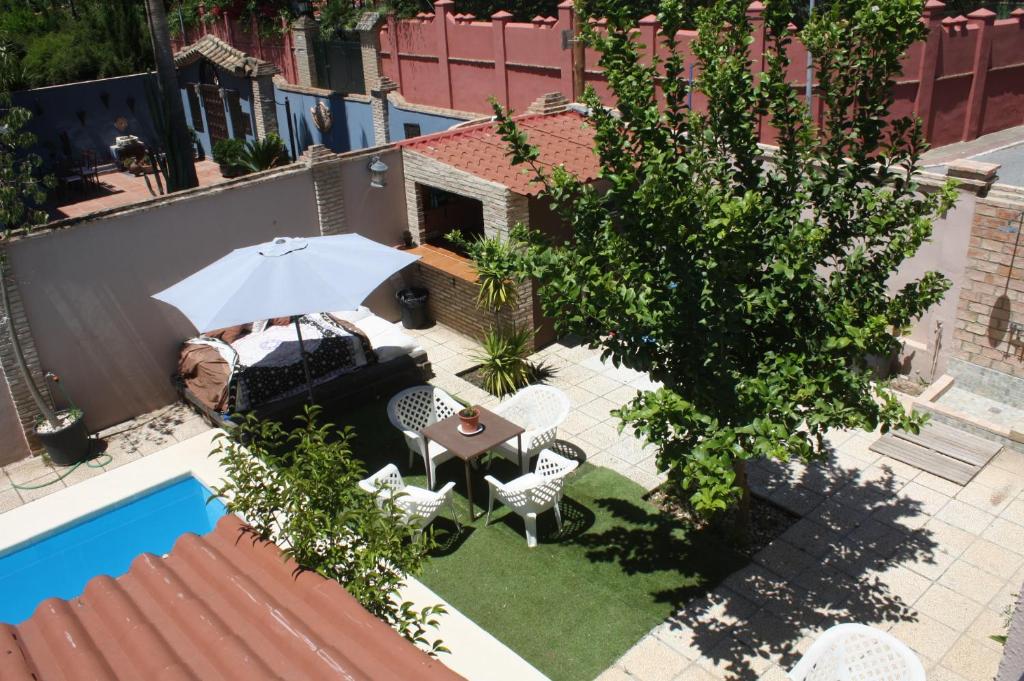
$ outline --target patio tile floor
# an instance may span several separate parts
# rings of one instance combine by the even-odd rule
[[[600,677],[598,681],[704,681],[708,679],[782,679],[820,632],[839,622],[859,622],[890,631],[917,651],[931,679],[938,681],[991,681],[1003,650],[987,636],[1004,632],[1002,611],[1020,590],[1024,568],[1024,493],[1024,455],[1002,452],[965,488],[870,451],[878,433],[838,430],[828,437],[833,453],[827,462],[804,465],[760,462],[751,466],[750,477],[755,491],[804,518],[757,555],[751,565],[732,575],[706,598],[692,602],[653,630]],[[651,489],[665,480],[655,469],[653,452],[626,432],[618,433],[618,420],[607,412],[652,384],[645,375],[602,362],[598,352],[578,345],[557,343],[533,355],[557,371],[549,383],[566,391],[573,403],[573,412],[559,432],[560,441],[583,452],[589,462],[615,470]],[[428,330],[410,332],[438,348],[454,347],[455,352],[434,365],[433,383],[459,396],[486,406],[498,401],[453,374],[471,366],[472,345],[449,329],[437,325]]]

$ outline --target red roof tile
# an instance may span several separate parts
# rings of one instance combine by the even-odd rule
[[[497,134],[495,122],[481,124],[412,139],[399,143],[401,147],[432,158],[479,177],[501,184],[521,195],[536,195],[543,188],[532,180],[527,166],[513,166],[507,155],[508,147]],[[596,180],[600,169],[599,159],[594,151],[594,130],[585,117],[573,110],[555,114],[539,114],[517,117],[516,122],[532,144],[540,150],[539,162],[548,167],[561,165],[584,181]]]
[[[226,516],[207,536],[183,535],[165,559],[147,553],[134,560],[128,573],[116,579],[104,576],[91,579],[82,595],[70,600],[50,599],[42,603],[31,618],[17,626],[0,624],[0,679],[47,681],[71,679],[198,681],[331,680],[383,681],[387,680],[456,681],[463,678],[417,649],[368,612],[337,583],[310,572],[302,572],[272,544],[256,541],[235,516]]]

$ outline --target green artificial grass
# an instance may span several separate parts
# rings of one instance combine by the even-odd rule
[[[644,489],[612,470],[584,464],[568,479],[562,508],[565,526],[559,535],[551,512],[538,517],[539,546],[528,550],[521,518],[500,505],[486,528],[483,516],[468,524],[463,463],[454,459],[438,468],[438,481],[456,480],[456,509],[465,528],[458,534],[446,509],[433,525],[438,546],[419,578],[435,592],[555,681],[591,681],[655,626],[690,599],[707,591],[747,561],[710,535],[688,529],[644,500]],[[330,409],[324,414],[330,422],[355,427],[354,453],[365,461],[370,473],[389,463],[396,463],[410,484],[425,485],[422,463],[418,458],[410,475],[404,438],[387,421],[384,401],[352,409]],[[478,513],[486,512],[487,492],[483,469],[473,471],[474,495]],[[506,482],[517,475],[516,465],[495,456],[488,472]]]

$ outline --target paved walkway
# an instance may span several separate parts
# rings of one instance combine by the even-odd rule
[[[175,404],[100,432],[97,436],[97,446],[103,452],[91,462],[79,466],[72,471],[51,466],[41,457],[37,456],[7,465],[0,472],[0,513],[45,496],[83,480],[149,455],[177,442],[181,442],[209,429],[208,425],[191,409],[182,404]]]
[[[869,451],[877,434],[849,430],[831,435],[832,458],[823,464],[754,464],[750,474],[753,489],[803,518],[755,557],[755,561],[657,627],[600,677],[600,681],[674,681],[713,679],[782,679],[818,634],[838,622],[859,622],[886,629],[917,650],[932,681],[990,681],[995,675],[1003,648],[988,637],[1005,632],[1003,613],[1024,579],[1024,455],[1004,450],[965,488]],[[617,420],[607,413],[650,384],[644,375],[604,365],[594,350],[557,344],[536,355],[557,372],[550,382],[569,393],[574,409],[559,436],[583,451],[590,463],[611,467],[650,489],[659,483],[651,447],[641,447],[629,433],[617,433]],[[454,374],[473,365],[474,344],[442,326],[416,333],[432,358],[437,385],[468,400],[486,405],[494,399]]]

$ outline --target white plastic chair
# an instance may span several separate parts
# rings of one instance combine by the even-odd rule
[[[484,526],[488,525],[496,497],[524,519],[525,531],[528,547],[532,548],[537,545],[537,535],[536,522],[538,514],[550,509],[554,511],[559,532],[562,528],[562,519],[559,505],[564,485],[564,477],[545,478],[534,473],[529,473],[513,480],[506,484],[489,475],[484,477],[489,486],[489,498],[488,511]]]
[[[833,626],[817,638],[801,659],[788,674],[793,681],[925,681],[925,672],[919,660],[910,648],[889,633],[861,624],[847,623]]]
[[[558,428],[568,416],[571,406],[568,396],[559,389],[545,385],[530,385],[518,391],[508,399],[492,408],[493,412],[511,422],[524,428],[526,432],[522,434],[522,453],[521,472],[526,475],[530,469],[530,460],[555,442]],[[518,461],[516,439],[511,439],[497,447],[494,451],[514,462]]]
[[[579,466],[579,462],[562,456],[544,448],[541,452],[538,458],[535,470],[535,474],[540,477],[547,480],[554,479],[563,479],[571,473]],[[564,484],[562,488],[559,492],[558,502],[561,503],[562,492],[564,492]]]
[[[414,457],[417,453],[423,458],[425,467],[428,473],[428,485],[432,490],[436,483],[436,470],[437,466],[452,458],[452,454],[440,444],[430,440],[428,445],[421,433],[428,426],[452,415],[462,408],[461,404],[441,389],[428,385],[422,385],[403,390],[392,397],[387,408],[389,420],[394,427],[402,431],[410,451],[409,468],[413,466]]]
[[[421,533],[426,526],[438,516],[443,505],[447,503],[453,519],[460,531],[462,527],[455,509],[452,491],[455,485],[452,480],[436,492],[414,486],[406,485],[397,467],[393,464],[389,464],[376,473],[358,483],[364,491],[375,495],[378,505],[382,506],[388,495],[395,497],[395,505],[401,510],[403,519],[407,523],[416,525]]]

